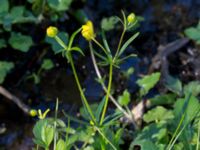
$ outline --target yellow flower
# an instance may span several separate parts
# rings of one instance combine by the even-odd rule
[[[47,109],[43,114],[39,108],[38,112],[38,115],[39,119],[45,119],[47,114],[50,110],[51,109]]]
[[[49,26],[46,31],[47,36],[51,37],[55,37],[57,35],[58,31],[58,29],[57,28],[53,26]]]
[[[134,23],[136,20],[136,15],[133,13],[132,13],[128,15],[127,20],[129,24]]]
[[[31,109],[29,112],[30,116],[35,117],[37,115],[37,111],[35,109]]]
[[[87,40],[89,41],[93,39],[94,38],[95,38],[94,30],[93,27],[93,23],[91,21],[87,21],[85,25],[82,26],[82,32],[81,32],[83,37]]]

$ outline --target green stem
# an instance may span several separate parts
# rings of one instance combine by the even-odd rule
[[[106,98],[103,110],[100,122],[100,124],[101,126],[104,120],[105,115],[108,103],[110,93],[111,89],[112,81],[113,65],[112,62],[113,64],[112,60],[110,63],[109,72],[109,77],[108,88],[106,89],[108,89],[106,94]]]
[[[68,49],[65,43],[57,36],[55,36],[56,41],[66,50]]]
[[[54,145],[53,149],[56,150],[56,146],[57,134],[56,130],[57,126],[57,119],[58,107],[58,103],[59,103],[57,98],[56,103],[55,113],[54,124]]]
[[[78,77],[74,64],[73,59],[71,55],[71,53],[69,53],[69,59],[72,69],[76,82],[80,93],[82,99],[84,104],[85,105],[88,112],[93,122],[96,123],[96,118],[95,120],[94,114],[93,114],[91,109],[85,96],[79,81]]]
[[[196,145],[196,150],[199,150],[199,146],[200,134],[200,122],[199,120],[198,127],[198,134],[197,138],[198,136],[197,141],[197,145],[196,143],[197,147]]]
[[[114,60],[115,60],[119,53],[119,51],[121,47],[122,42],[126,31],[126,27],[124,26],[123,32],[122,32],[119,43],[117,49],[115,56],[114,55]]]
[[[104,51],[106,55],[108,55],[107,51],[95,38],[91,39]]]
[[[167,150],[170,150],[170,148],[176,136],[177,135],[180,128],[183,122],[185,117],[185,113],[184,113],[181,118],[179,123],[171,139],[167,147]]]

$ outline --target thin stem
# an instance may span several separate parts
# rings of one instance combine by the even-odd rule
[[[74,64],[73,59],[71,55],[71,53],[69,53],[69,59],[72,69],[76,82],[80,93],[81,97],[83,101],[84,106],[85,105],[88,112],[92,120],[92,121],[96,123],[96,121],[91,109],[88,103],[83,91],[81,86],[80,83],[76,70]]]
[[[119,51],[121,47],[122,42],[126,31],[126,28],[124,24],[124,28],[122,33],[120,39],[117,49],[116,54],[115,52],[114,60],[115,60],[119,53]]]
[[[101,126],[104,120],[105,115],[107,108],[109,97],[111,89],[112,81],[113,68],[113,64],[112,63],[114,62],[110,62],[109,73],[109,77],[108,88],[107,89],[109,90],[107,90],[105,102],[102,114],[100,122],[100,124]]]
[[[56,131],[57,125],[57,119],[58,107],[58,103],[59,103],[57,98],[56,103],[55,113],[54,124],[54,145],[53,149],[56,150],[56,145],[57,135]]]
[[[120,106],[115,98],[109,93],[109,97],[110,99],[113,103],[126,117],[127,118],[132,122],[135,127],[136,125],[134,119]],[[97,64],[94,54],[93,49],[91,41],[89,44],[91,57],[93,63],[94,69],[95,67],[95,71],[97,75],[97,76],[101,81],[102,77],[102,76],[98,67]],[[107,94],[107,90],[108,91],[104,83],[102,82],[100,82],[103,89]]]
[[[107,51],[95,38],[91,39],[104,51],[106,55],[108,55],[107,52]]]
[[[198,130],[197,143],[196,150],[199,150],[199,146],[200,134],[200,122],[199,120],[198,126]]]
[[[167,149],[169,150],[174,140],[175,139],[178,132],[183,122],[185,117],[185,112],[182,116],[180,121],[171,139],[168,145],[168,148]]]
[[[173,147],[175,143],[185,128],[187,126],[185,125],[179,132],[175,138],[174,139],[168,150],[172,150]]]
[[[56,41],[66,50],[67,50],[67,47],[65,43],[57,36],[55,36]]]
[[[39,150],[39,145],[37,143],[36,147],[36,150]]]

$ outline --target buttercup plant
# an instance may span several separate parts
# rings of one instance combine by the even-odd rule
[[[132,36],[126,41],[124,43],[124,36],[126,31],[134,26],[137,22],[137,18],[133,12],[127,18],[122,10],[123,22],[119,17],[118,19],[123,25],[123,31],[120,38],[119,43],[115,52],[113,55],[107,41],[105,32],[102,32],[102,36],[103,46],[96,38],[96,36],[92,21],[88,21],[80,28],[72,34],[70,38],[68,43],[63,42],[58,36],[58,32],[59,32],[57,28],[53,26],[48,27],[46,31],[47,36],[55,39],[59,43],[62,48],[59,52],[61,52],[64,57],[66,57],[71,66],[75,79],[77,85],[79,90],[83,105],[88,115],[88,122],[83,124],[87,124],[88,128],[92,129],[94,135],[96,135],[96,131],[100,136],[104,142],[109,144],[112,149],[117,150],[116,145],[114,145],[112,139],[107,138],[104,132],[104,130],[114,123],[118,118],[122,116],[121,113],[122,113],[130,120],[134,123],[134,120],[132,114],[129,110],[123,108],[111,95],[111,90],[113,74],[113,68],[119,68],[119,64],[129,57],[134,57],[137,55],[133,54],[128,56],[122,57],[122,55],[126,49],[131,43],[139,34],[138,32]],[[80,31],[84,38],[88,41],[92,59],[94,67],[100,82],[105,92],[105,97],[99,105],[96,112],[92,111],[92,107],[90,106],[88,101],[85,95],[79,80],[73,60],[73,56],[72,51],[76,51],[83,55],[83,51],[78,47],[73,46],[73,41],[76,36]],[[109,96],[111,100],[121,112],[120,114],[115,114],[111,116],[106,117],[106,113],[109,100]],[[98,66],[109,66],[108,84],[107,88],[104,82],[101,74],[99,70]],[[94,50],[93,46],[93,42],[102,50],[103,54]],[[58,135],[54,135],[54,150],[56,150],[56,141],[58,141]],[[57,123],[54,123],[54,133],[56,133]],[[95,56],[100,58],[101,62],[97,63]],[[40,115],[43,120],[46,116],[43,118],[43,115]],[[87,145],[87,142],[82,146]],[[76,120],[71,117],[72,120]],[[55,119],[54,122],[58,122]],[[119,144],[118,140],[116,144]],[[49,148],[49,143],[48,146]],[[104,145],[105,146],[108,144]]]

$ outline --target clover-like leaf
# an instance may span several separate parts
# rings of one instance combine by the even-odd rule
[[[167,110],[167,109],[161,106],[157,106],[157,107],[151,110],[150,110],[144,115],[143,120],[147,123],[155,121],[156,122],[165,121],[171,119],[175,118],[174,117],[173,112],[171,110]]]
[[[13,48],[21,51],[22,52],[27,52],[33,44],[32,38],[31,37],[26,35],[22,35],[21,33],[17,33],[13,32],[11,35],[11,37],[9,39],[9,43],[12,47]]]
[[[114,29],[115,25],[118,21],[116,17],[113,16],[108,18],[103,18],[103,20],[101,22],[101,28],[106,31],[108,31]]]
[[[159,80],[160,78],[160,73],[158,72],[156,73],[152,73],[154,74],[144,76],[142,79],[137,80],[137,83],[140,87],[140,94],[141,96],[146,95],[149,91],[149,90],[153,88]]]
[[[128,90],[125,90],[121,96],[119,96],[118,100],[119,104],[123,106],[127,106],[129,104],[130,100],[130,92],[129,94]]]
[[[43,64],[42,62],[41,68],[45,70],[49,70],[53,68],[54,66],[54,64],[51,59],[44,59]]]

